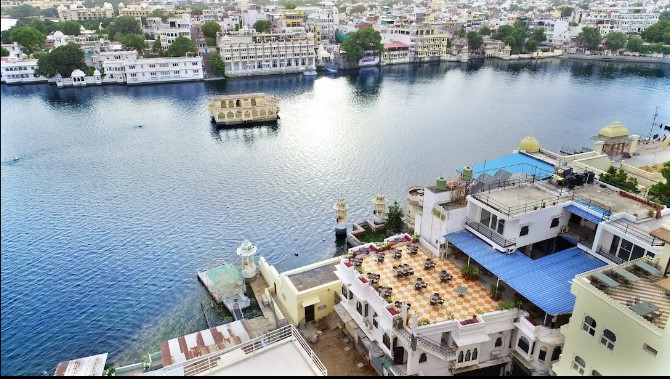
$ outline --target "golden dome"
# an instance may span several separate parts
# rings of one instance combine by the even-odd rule
[[[538,152],[540,147],[538,140],[534,137],[533,136],[529,136],[522,139],[519,145],[519,150],[522,150],[528,152]]]
[[[628,136],[629,132],[627,128],[621,123],[617,121],[613,123],[606,126],[599,131],[599,136],[611,138],[622,137]]]

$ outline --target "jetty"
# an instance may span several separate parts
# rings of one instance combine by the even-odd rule
[[[246,285],[243,277],[239,270],[233,265],[225,263],[212,268],[199,269],[197,275],[199,280],[205,287],[214,299],[216,303],[224,305],[233,315],[236,320],[244,319],[242,310],[250,306],[250,299],[246,295]]]

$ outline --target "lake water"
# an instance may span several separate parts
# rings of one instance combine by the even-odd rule
[[[2,375],[51,373],[59,361],[107,352],[116,364],[140,361],[163,340],[205,328],[199,304],[210,300],[195,278],[197,269],[219,259],[236,262],[235,250],[246,237],[258,246],[258,253],[283,271],[333,256],[336,250],[333,203],[341,197],[349,201],[351,222],[371,217],[373,195],[380,192],[400,202],[410,184],[432,184],[437,176],[453,176],[455,169],[511,152],[522,138],[532,133],[547,148],[592,146],[591,138],[607,123],[621,120],[632,133],[648,134],[656,105],[660,105],[658,122],[670,123],[670,69],[634,65],[578,63],[555,60],[529,63],[492,62],[474,66],[444,64],[390,67],[347,72],[335,77],[308,78],[299,75],[218,82],[60,89],[47,85],[1,86],[1,171]],[[220,130],[211,126],[206,104],[210,95],[263,91],[280,97],[281,119],[277,125]]]
[[[0,30],[3,31],[4,31],[10,28],[15,25],[18,20],[17,19],[1,18],[0,19]]]

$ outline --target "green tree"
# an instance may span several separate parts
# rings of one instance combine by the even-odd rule
[[[599,46],[602,40],[601,34],[598,28],[590,27],[583,27],[576,39],[580,45],[585,47],[590,50],[596,50]]]
[[[639,191],[637,188],[638,183],[636,178],[629,177],[623,169],[616,170],[612,165],[605,174],[600,174],[600,181],[607,183],[628,192],[639,193]]]
[[[168,18],[163,9],[156,9],[152,11],[150,15],[152,17],[160,17],[162,22],[166,22]]]
[[[486,36],[491,35],[492,32],[490,28],[486,26],[482,26],[479,31],[479,34],[482,36]]]
[[[611,51],[615,52],[625,47],[627,38],[622,32],[612,32],[606,35],[605,40],[607,45]]]
[[[214,52],[216,53],[212,53],[212,67],[215,74],[220,77],[224,77],[225,75],[225,63],[218,52]]]
[[[534,40],[538,43],[540,43],[546,41],[547,39],[544,28],[540,28],[535,30],[534,30],[530,38]]]
[[[32,27],[24,26],[22,27],[12,28],[9,35],[10,42],[18,42],[18,44],[24,47],[27,54],[31,53],[39,48],[43,47],[46,41],[46,37],[43,33]]]
[[[525,45],[525,47],[526,51],[530,52],[534,52],[537,48],[538,43],[537,42],[535,39],[531,38],[529,39],[528,39]]]
[[[270,30],[271,25],[272,25],[270,21],[264,20],[259,20],[254,23],[253,27],[257,32],[262,33],[268,33]]]
[[[193,41],[186,37],[182,36],[174,40],[170,46],[166,51],[165,56],[176,57],[186,56],[188,52],[197,52],[198,50],[197,46],[193,42]]]
[[[46,35],[58,30],[58,23],[49,20],[29,19],[25,19],[25,21],[29,21],[29,23],[26,23],[25,26],[29,26],[34,28]]]
[[[160,39],[158,38],[156,38],[152,47],[152,50],[157,53],[161,53],[162,52],[162,48]]]
[[[494,39],[503,41],[514,32],[514,27],[510,25],[503,25],[498,28],[498,30],[494,34],[492,38]]]
[[[58,30],[62,32],[63,34],[72,36],[76,36],[80,35],[81,31],[81,26],[78,22],[70,20],[66,21],[64,21],[58,22],[56,26]]]
[[[475,51],[479,50],[483,43],[483,38],[479,33],[472,31],[467,33],[468,47],[470,51]]]
[[[7,11],[9,15],[14,18],[27,18],[33,16],[37,16],[41,13],[40,9],[27,4],[24,4],[17,7],[12,8]]]
[[[192,15],[202,15],[203,13],[204,7],[200,6],[193,6],[191,12]]]
[[[460,38],[466,37],[467,34],[465,28],[462,28],[455,31],[454,34],[457,37],[462,37]]]
[[[666,10],[662,12],[661,12],[659,16],[659,21],[662,20],[666,20],[670,21],[670,10]]]
[[[66,45],[57,47],[47,54],[39,59],[37,63],[37,67],[35,74],[50,78],[58,74],[64,77],[69,77],[72,72],[76,69],[84,70],[86,67],[83,50],[76,43],[70,43]]]
[[[124,48],[135,50],[139,53],[142,54],[146,46],[146,43],[143,35],[137,34],[130,34],[123,36],[119,39],[122,43]]]
[[[41,10],[41,16],[45,17],[56,18],[58,17],[58,13],[57,8],[53,7],[49,8]]]
[[[661,171],[662,176],[666,179],[666,183],[658,183],[654,185],[650,188],[649,193],[650,198],[656,202],[663,204],[670,207],[670,161],[665,162]]]
[[[296,8],[297,7],[296,3],[292,2],[287,2],[284,7],[288,10],[292,10]]]
[[[504,39],[504,43],[509,46],[512,47],[516,46],[516,40],[511,34]]]
[[[643,41],[641,37],[636,35],[632,35],[628,37],[627,48],[630,51],[637,52],[641,52],[643,48]]]
[[[355,32],[348,33],[348,39],[341,44],[342,48],[346,53],[346,59],[351,62],[355,62],[361,59],[364,55],[366,50],[372,50],[380,53],[384,47],[381,43],[381,36],[379,32],[371,27],[367,27]]]
[[[205,37],[207,37],[215,39],[218,32],[221,32],[221,27],[219,23],[215,21],[208,21],[204,23],[203,23],[201,28],[203,33]]]
[[[571,16],[574,10],[574,8],[570,7],[564,7],[561,12],[561,16],[562,18],[569,17]]]
[[[4,57],[9,56],[9,50],[5,49],[7,48],[1,47],[1,56]]]
[[[662,20],[658,22],[643,30],[641,33],[642,38],[647,42],[651,43],[662,42],[670,45],[670,21],[666,20]]]
[[[216,46],[216,42],[215,38],[206,37],[205,39],[206,45],[210,47],[214,47]]]
[[[385,222],[387,232],[400,232],[403,228],[403,220],[404,214],[397,201],[393,201],[395,202],[389,206]]]
[[[107,35],[110,40],[115,40],[117,33],[122,35],[133,34],[143,34],[140,24],[134,17],[130,16],[122,16],[114,19],[109,25],[107,29]]]
[[[359,4],[350,8],[348,13],[350,14],[359,13],[363,13],[367,11],[367,7],[361,4]]]

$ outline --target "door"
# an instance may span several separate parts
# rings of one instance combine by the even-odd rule
[[[315,317],[314,309],[314,305],[310,305],[304,308],[305,312],[305,321],[308,322],[314,321]]]
[[[393,349],[393,363],[396,365],[401,365],[405,363],[404,360],[404,355],[405,349],[401,346],[395,346]]]

